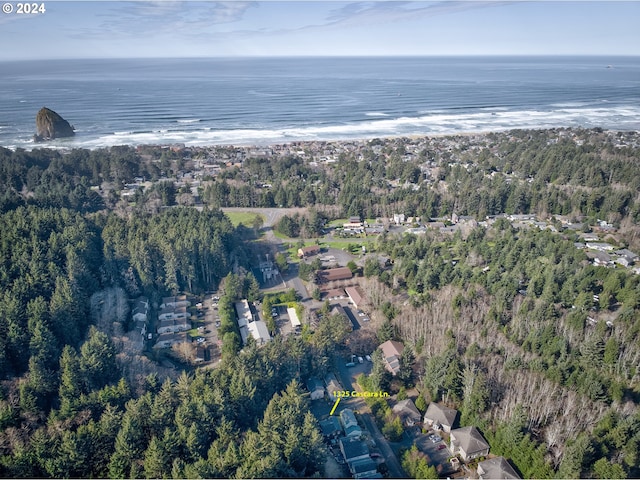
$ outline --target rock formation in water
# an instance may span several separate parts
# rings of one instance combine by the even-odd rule
[[[35,142],[52,140],[57,138],[70,137],[75,134],[74,127],[71,125],[58,114],[52,110],[51,110],[43,106],[38,112],[36,116],[36,133],[33,138]]]

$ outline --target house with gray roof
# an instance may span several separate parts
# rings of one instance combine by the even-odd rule
[[[366,458],[349,463],[349,468],[351,473],[355,479],[361,479],[382,478],[382,476],[378,473],[377,468],[377,463],[370,458]]]
[[[449,408],[443,405],[431,402],[428,407],[424,417],[424,424],[436,430],[443,430],[446,432],[450,432],[454,425],[458,414],[457,410]]]
[[[370,454],[368,446],[365,442],[358,439],[345,437],[339,440],[339,447],[347,463],[350,464],[359,460],[368,459]]]
[[[140,322],[145,322],[148,320],[149,302],[146,297],[142,296],[135,300],[132,310],[132,317],[135,322],[142,321]]]
[[[476,427],[472,426],[451,430],[450,435],[450,450],[454,455],[459,454],[464,461],[467,462],[476,458],[488,455],[490,446]]]
[[[324,398],[325,389],[322,383],[319,379],[314,377],[310,377],[306,385],[310,393],[310,399],[315,400]]]
[[[509,462],[504,457],[500,456],[483,461],[478,464],[477,472],[480,480],[488,479],[495,480],[500,480],[521,479]]]
[[[333,416],[329,416],[328,418],[319,422],[322,433],[324,437],[336,437],[342,435],[342,428],[339,421],[337,417]]]
[[[410,399],[406,399],[400,401],[396,403],[392,409],[393,413],[397,415],[401,420],[403,424],[409,426],[413,426],[421,421],[422,416],[412,400]]]
[[[354,412],[350,409],[346,408],[340,412],[340,419],[342,423],[345,434],[345,436],[350,437],[359,437],[362,435],[362,431],[356,420]]]
[[[330,373],[325,376],[324,382],[325,381],[327,395],[329,396],[329,400],[333,403],[335,401],[334,392],[339,392],[344,390],[342,386],[337,379],[333,373]]]

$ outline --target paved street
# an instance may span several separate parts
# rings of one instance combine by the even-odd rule
[[[362,398],[357,397],[355,398],[346,398],[340,401],[339,406],[343,408],[350,408],[359,413],[365,427],[369,432],[377,447],[386,461],[390,478],[407,478],[401,466],[387,439],[382,434],[378,428],[368,406]],[[345,363],[342,359],[338,358],[333,362],[339,373],[341,383],[344,388],[350,391],[355,390],[362,391],[355,381],[356,376],[362,373],[370,373],[372,363],[366,361],[362,364],[358,364],[354,367],[346,367]]]
[[[382,434],[378,428],[373,417],[370,413],[360,414],[360,417],[370,433],[386,462],[389,472],[389,478],[407,478],[396,456],[385,437]]]

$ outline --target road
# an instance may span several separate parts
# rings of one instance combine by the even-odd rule
[[[389,473],[389,478],[407,478],[407,476],[403,470],[396,456],[385,437],[382,434],[378,428],[373,417],[370,413],[360,414],[360,417],[374,440],[382,455],[385,458]]]
[[[355,411],[358,411],[365,427],[369,432],[386,461],[390,478],[408,478],[400,464],[388,441],[382,434],[375,423],[375,420],[369,408],[361,397],[345,398],[339,405],[343,408],[350,408]],[[362,390],[358,384],[352,381],[353,376],[362,373],[370,373],[370,363],[357,364],[356,367],[346,367],[343,359],[337,358],[334,361],[334,365],[339,374],[341,383],[344,388],[349,391],[355,390],[360,391]]]

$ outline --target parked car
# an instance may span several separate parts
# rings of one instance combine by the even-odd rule
[[[370,362],[372,361],[372,359],[370,355],[365,355],[365,359]]]
[[[196,339],[197,343],[204,343],[206,339],[203,337],[199,337]]]
[[[349,362],[345,364],[345,367],[355,367],[356,364],[353,362]]]
[[[382,457],[381,454],[377,453],[371,453],[370,456],[372,458],[380,458]]]
[[[437,448],[437,450],[441,450],[446,448],[446,445],[444,444],[440,444]]]

